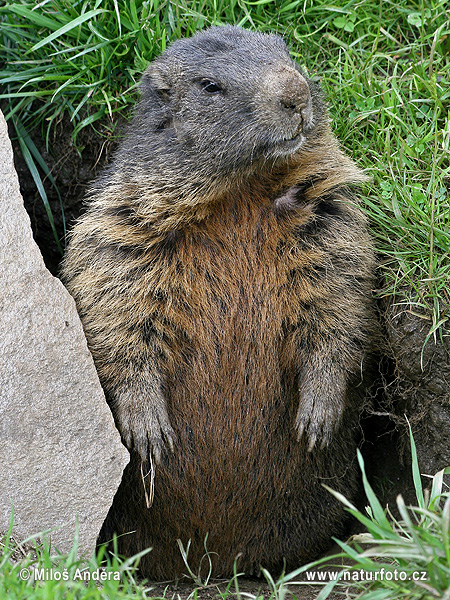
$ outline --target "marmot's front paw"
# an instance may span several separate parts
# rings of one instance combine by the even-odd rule
[[[334,434],[341,422],[344,409],[344,405],[343,401],[333,401],[333,398],[316,395],[311,392],[307,394],[302,394],[299,408],[297,414],[295,425],[297,432],[297,439],[300,440],[305,434],[308,442],[308,452],[311,452],[317,443],[320,443],[320,449],[324,449],[331,441]]]
[[[118,400],[114,403],[113,410],[118,428],[127,447],[136,451],[140,455],[142,462],[147,462],[151,455],[157,464],[159,463],[166,444],[173,452],[176,437],[169,421],[164,399],[147,398],[143,400],[135,397],[129,403],[127,400],[131,394],[121,394]]]

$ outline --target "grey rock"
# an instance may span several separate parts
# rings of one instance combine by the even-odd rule
[[[77,519],[79,527],[79,554],[90,554],[94,549],[98,533],[109,509],[129,458],[128,452],[123,445],[104,397],[73,300],[60,282],[47,271],[38,248],[33,239],[29,218],[23,206],[5,121],[0,112],[0,531],[7,531],[13,504],[15,517],[14,536],[21,539],[51,528],[59,528],[50,535],[52,546],[64,552],[71,550]]]

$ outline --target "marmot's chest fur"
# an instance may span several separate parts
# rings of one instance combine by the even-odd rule
[[[228,435],[236,435],[236,425],[244,431],[255,427],[255,418],[260,421],[261,411],[265,411],[267,421],[272,418],[267,408],[280,401],[283,384],[283,355],[286,351],[289,323],[298,320],[298,309],[291,299],[293,281],[290,273],[295,241],[278,225],[268,202],[260,205],[252,199],[241,198],[235,205],[218,207],[213,216],[204,222],[191,226],[178,238],[172,254],[160,265],[171,284],[166,296],[162,297],[156,310],[165,319],[164,330],[174,343],[167,343],[164,362],[167,375],[170,410],[177,412],[180,423],[184,423],[189,430],[195,429],[194,437],[205,440],[207,424],[213,437],[222,435],[229,429]],[[217,450],[223,458],[222,439]]]
[[[166,252],[163,260],[155,259],[154,267],[161,275],[144,274],[150,284],[163,278],[170,283],[163,296],[149,287],[149,302],[159,302],[156,311],[186,336],[184,344],[176,348],[177,355],[173,355],[174,372],[184,362],[191,363],[183,352],[196,347],[204,356],[204,360],[216,360],[218,353],[228,352],[228,359],[238,350],[255,344],[264,346],[263,353],[280,346],[284,328],[291,322],[298,320],[298,302],[302,301],[301,296],[292,301],[292,288],[296,280],[292,271],[298,264],[298,240],[292,235],[296,226],[306,220],[302,214],[292,221],[289,228],[278,223],[268,202],[259,204],[252,199],[241,198],[232,206],[219,206],[214,214],[202,223],[192,225],[178,235],[171,249]],[[304,268],[308,268],[308,255],[304,251]],[[310,264],[317,264],[317,249]]]

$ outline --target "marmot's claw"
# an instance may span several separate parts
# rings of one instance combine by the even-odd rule
[[[142,449],[142,453],[137,446],[136,450],[138,451],[143,462],[148,462],[150,452],[156,464],[160,464],[162,456],[167,445],[171,452],[173,453],[176,436],[168,420],[162,423],[159,420],[156,424],[153,421],[151,429],[147,434],[147,442]]]
[[[307,437],[307,451],[310,452],[320,443],[320,451],[329,446],[335,431],[339,425],[342,415],[342,407],[337,403],[321,401],[318,397],[313,399],[304,396],[301,401],[296,418],[295,427],[297,431],[297,438],[299,442],[304,435]]]
[[[299,420],[299,417],[297,416],[296,426],[297,432],[297,439],[299,442],[302,437],[305,430],[305,424],[303,421]]]
[[[312,451],[316,443],[317,438],[317,434],[315,432],[309,435],[309,442],[307,450],[310,452]]]
[[[170,449],[173,454],[174,450],[176,438],[175,434],[172,428],[170,426],[170,431],[165,431],[165,436]]]
[[[161,398],[156,402],[136,403],[131,407],[122,406],[117,402],[115,409],[116,423],[121,433],[124,443],[129,449],[137,452],[144,463],[149,462],[150,454],[157,465],[160,461],[167,445],[173,453],[176,440],[176,435],[170,424],[165,405],[165,401]]]
[[[166,442],[171,452],[174,452],[174,446],[176,437],[174,432],[172,428],[168,422],[163,425],[159,424],[160,426],[160,431],[158,435],[154,438],[150,438],[149,442],[150,450],[152,454],[156,464],[160,463],[162,454],[166,445],[165,442]],[[148,457],[148,451],[145,456]],[[146,460],[141,456],[142,460]]]
[[[156,464],[158,464],[160,463],[161,455],[161,448],[159,444],[155,444],[153,445],[152,446],[152,454]]]

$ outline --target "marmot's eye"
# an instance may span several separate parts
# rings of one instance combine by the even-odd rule
[[[218,84],[213,81],[209,80],[202,80],[200,83],[202,90],[210,94],[214,94],[218,93],[222,91],[222,87]]]

